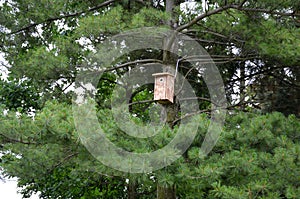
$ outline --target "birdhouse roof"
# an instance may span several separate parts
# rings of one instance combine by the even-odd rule
[[[168,76],[173,76],[175,75],[165,72],[161,73],[156,73],[151,75],[154,76],[165,76],[170,75]]]

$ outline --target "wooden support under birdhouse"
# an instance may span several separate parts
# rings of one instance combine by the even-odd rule
[[[156,74],[151,75],[155,77],[154,94],[154,100],[158,100],[159,103],[164,104],[173,103],[174,95],[174,75],[173,75],[169,73],[154,73]]]

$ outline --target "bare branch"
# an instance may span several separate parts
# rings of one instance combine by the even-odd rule
[[[208,98],[200,97],[186,97],[188,98],[184,98],[180,99],[180,101],[195,100],[200,100],[209,102],[213,104],[217,105],[217,104],[213,102],[213,101]]]
[[[182,120],[186,118],[190,117],[203,113],[211,112],[211,109],[204,109],[206,110],[201,110],[196,112],[190,113],[185,115],[180,118],[177,119],[173,121],[173,125],[177,125],[175,124]]]
[[[202,64],[210,64],[208,63],[222,64],[237,61],[243,61],[257,59],[261,59],[259,58],[261,57],[252,55],[254,56],[249,55],[251,56],[244,56],[240,57],[236,56],[210,56],[212,57],[206,56],[202,56],[204,57],[198,56],[190,56],[186,58],[183,62],[199,62]]]
[[[237,6],[242,7],[243,7],[243,6],[247,1],[248,0],[244,0]]]
[[[185,115],[180,118],[179,118],[174,121],[173,122],[174,125],[178,122],[186,118],[190,117],[203,113],[207,113],[220,110],[220,109],[225,110],[230,110],[236,107],[240,106],[244,104],[248,104],[250,102],[240,101],[236,104],[234,104],[223,108],[219,107],[219,109],[208,109],[200,110],[195,112],[189,113]]]
[[[212,40],[198,39],[194,39],[194,40],[204,43],[212,44],[216,44],[230,46],[234,46],[233,42],[231,45],[229,42],[223,42]]]
[[[141,60],[138,60],[125,63],[111,68],[107,68],[104,72],[107,72],[115,70],[120,68],[127,67],[134,64],[145,63],[153,62],[162,63],[162,61],[157,59],[145,59]]]

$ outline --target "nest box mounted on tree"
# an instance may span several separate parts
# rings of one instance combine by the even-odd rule
[[[174,75],[173,75],[169,73],[156,73],[156,74],[151,75],[155,77],[154,94],[154,100],[158,100],[158,102],[162,104],[173,103],[174,93]]]

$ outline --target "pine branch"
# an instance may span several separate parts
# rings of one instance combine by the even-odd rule
[[[273,14],[283,16],[290,16],[295,17],[295,16],[299,17],[300,15],[300,13],[292,12],[280,12],[275,10],[260,8],[247,8],[243,7],[245,1],[238,5],[232,4],[231,4],[223,6],[213,10],[208,11],[200,15],[189,22],[183,25],[180,26],[175,30],[180,32],[192,26],[201,20],[210,16],[216,14],[220,13],[229,9],[235,9],[241,11],[252,12],[256,12],[269,14]]]
[[[200,15],[189,22],[183,25],[179,26],[176,30],[176,31],[180,31],[179,32],[190,27],[195,24],[199,21],[207,17],[224,11],[231,8],[233,6],[231,5],[225,5],[227,6],[220,7],[216,9],[206,12]]]
[[[225,110],[231,110],[236,107],[238,107],[245,104],[247,104],[250,102],[240,101],[236,104],[235,104],[225,107],[221,107],[218,109],[219,108],[211,109],[210,108],[208,109],[200,110],[195,112],[189,113],[185,115],[180,118],[179,118],[174,121],[173,120],[173,125],[175,125],[180,121],[186,118],[194,116],[199,114],[212,112],[215,111],[219,111],[220,109]]]
[[[87,10],[82,11],[74,13],[61,16],[52,18],[50,18],[41,22],[34,23],[22,28],[17,30],[7,34],[10,35],[16,34],[29,29],[37,26],[41,24],[54,22],[55,21],[68,18],[75,17],[85,13],[94,11],[99,9],[105,6],[109,5],[118,0],[109,0]]]
[[[34,142],[28,142],[21,140],[23,139],[20,140],[12,138],[11,138],[7,136],[2,133],[0,133],[0,137],[1,135],[5,140],[6,141],[10,143],[19,143],[28,145],[33,144],[37,144]]]
[[[273,14],[283,16],[291,16],[295,17],[295,16],[299,17],[300,16],[300,12],[299,14],[294,12],[281,12],[269,9],[259,8],[247,8],[237,5],[232,5],[231,8],[236,9],[241,11],[254,12],[264,13],[269,14]]]

